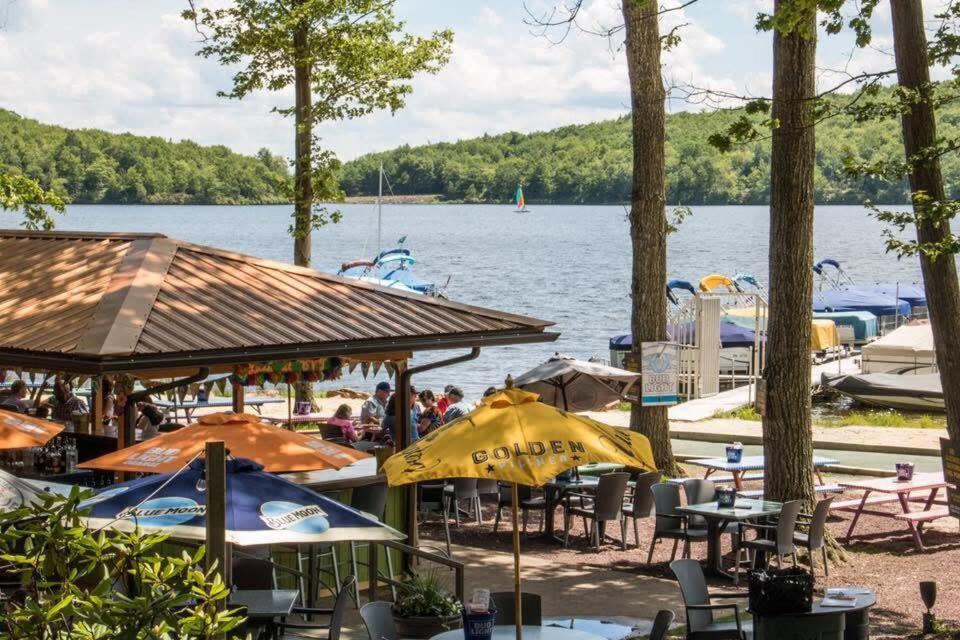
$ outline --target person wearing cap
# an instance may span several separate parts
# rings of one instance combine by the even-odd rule
[[[383,437],[391,440],[395,440],[396,417],[396,393],[389,397],[384,417],[382,422],[383,430]],[[419,439],[419,431],[418,426],[420,421],[421,409],[417,401],[418,397],[416,388],[411,385],[410,390],[410,416],[411,440],[415,441]]]
[[[461,404],[464,396],[462,390],[458,387],[453,386],[446,395],[449,403],[444,413],[443,418],[444,424],[448,423],[468,413]]]
[[[391,392],[391,384],[385,380],[376,385],[374,395],[363,403],[361,407],[360,420],[360,425],[372,425],[379,426],[385,417],[389,399]]]

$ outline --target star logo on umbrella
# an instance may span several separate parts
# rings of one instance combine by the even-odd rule
[[[487,472],[489,473],[493,473],[495,469],[494,465],[490,464],[488,464],[486,468]]]
[[[575,462],[577,462],[581,460],[581,457],[578,455],[573,455],[572,458]]]

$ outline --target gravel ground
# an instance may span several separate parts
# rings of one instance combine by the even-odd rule
[[[844,546],[846,559],[843,563],[832,562],[829,576],[824,584],[821,563],[817,565],[818,585],[836,586],[851,585],[867,586],[877,591],[878,603],[872,612],[873,638],[904,638],[919,631],[923,607],[920,601],[918,583],[923,580],[938,581],[939,595],[935,610],[941,620],[960,620],[960,531],[956,520],[942,519],[927,526],[923,537],[927,547],[923,552],[915,549],[908,531],[901,522],[886,518],[861,516],[854,539]],[[606,531],[617,540],[605,543],[599,553],[593,551],[584,535],[582,524],[576,521],[571,531],[570,548],[564,549],[561,545],[536,536],[539,514],[531,514],[528,535],[521,538],[524,555],[609,571],[627,572],[642,576],[670,577],[668,565],[672,544],[665,542],[656,546],[652,564],[647,565],[646,560],[653,527],[652,519],[640,520],[640,549],[635,546],[632,530],[628,533],[628,549],[622,552],[619,542],[619,532],[614,526]],[[451,525],[451,535],[454,543],[509,552],[512,543],[509,520],[502,523],[498,534],[493,532],[494,504],[485,503],[485,523],[479,526],[466,516],[459,530]],[[836,511],[828,523],[833,536],[845,536],[852,515]],[[425,538],[442,539],[442,526],[434,522],[426,522],[421,529]],[[630,603],[618,603],[612,598],[611,607],[621,606],[625,610],[597,612],[606,615],[629,615]],[[703,559],[706,555],[705,544],[694,544],[692,556]],[[729,591],[730,582],[716,582],[715,586]],[[556,520],[558,533],[562,526],[562,516],[558,509]],[[729,536],[724,536],[724,552],[730,552]],[[856,493],[847,492],[843,499],[857,497]],[[877,509],[895,511],[893,506],[881,506]],[[504,510],[504,517],[509,518],[509,510]]]

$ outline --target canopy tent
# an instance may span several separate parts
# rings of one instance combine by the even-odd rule
[[[270,472],[276,473],[328,469],[340,469],[371,455],[350,448],[262,422],[258,416],[245,414],[217,413],[201,416],[196,423],[173,432],[161,434],[151,439],[83,463],[80,468],[147,473],[175,472],[203,452],[206,442],[223,441],[231,454],[237,457],[250,459]]]
[[[243,546],[277,544],[324,543],[347,541],[403,540],[403,534],[381,523],[377,519],[303,487],[263,471],[261,466],[244,459],[229,459],[226,466],[226,541]],[[88,527],[96,529],[109,528],[130,532],[138,527],[148,532],[161,531],[181,539],[204,540],[206,533],[206,514],[205,465],[203,459],[197,459],[179,473],[155,475],[109,487],[80,505],[81,509],[90,508],[90,513],[85,519]]]
[[[863,373],[879,373],[905,371],[916,374],[932,372],[936,359],[931,326],[925,322],[918,322],[902,326],[875,341],[865,345],[861,352],[861,369]]]
[[[906,301],[884,293],[872,292],[859,289],[828,290],[814,293],[813,300],[813,310],[817,312],[824,311],[832,312],[867,311],[877,316],[895,315],[908,316],[912,310],[910,304]]]
[[[530,392],[539,394],[541,401],[567,411],[587,411],[601,409],[623,397],[640,380],[641,374],[601,364],[584,361],[557,355],[544,363],[517,377],[515,381],[515,386]]]

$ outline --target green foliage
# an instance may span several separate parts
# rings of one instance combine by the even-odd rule
[[[222,146],[203,147],[191,141],[171,142],[161,138],[109,133],[93,129],[75,130],[40,123],[0,108],[0,173],[31,178],[47,193],[46,203],[55,208],[51,196],[79,203],[177,204],[258,204],[288,202],[290,197],[287,161],[263,149],[254,157],[241,156]]]
[[[222,607],[230,591],[216,573],[202,570],[203,551],[172,557],[161,554],[160,546],[167,537],[163,534],[96,532],[83,526],[78,504],[91,494],[75,489],[69,497],[44,496],[44,503],[0,514],[0,561],[5,572],[20,576],[22,587],[6,605],[5,627],[0,627],[0,639],[75,640],[203,640],[214,638],[238,628],[244,619]]]
[[[630,201],[632,160],[629,119],[625,118],[528,134],[513,133],[413,147],[407,145],[388,151],[365,155],[344,164],[340,184],[349,197],[376,195],[379,164],[382,160],[396,195],[438,194],[447,201],[510,203],[519,183],[523,184],[526,201],[578,204],[622,203]],[[769,104],[759,100],[744,108],[705,113],[679,113],[667,115],[667,202],[686,205],[748,204],[760,205],[769,203],[769,135],[759,134],[744,143],[730,139],[725,154],[711,146],[712,138],[726,136],[731,127],[742,126],[745,118],[769,132]],[[834,115],[818,122],[815,185],[818,204],[862,204],[865,200],[886,204],[910,203],[906,179],[902,173],[872,172],[855,175],[849,171],[848,158],[855,157],[863,163],[904,164],[899,123],[894,119],[878,120],[847,107],[852,96],[839,94],[822,102]],[[960,138],[960,102],[944,101],[938,110],[940,133],[947,139]],[[945,181],[952,198],[960,196],[960,155],[951,152],[942,158]],[[894,99],[890,90],[871,90],[875,110]],[[896,112],[895,106],[883,106],[887,112]]]
[[[54,220],[50,214],[50,210],[62,213],[65,207],[63,200],[55,194],[45,190],[35,181],[21,175],[10,175],[0,172],[0,210],[19,212],[25,217],[21,225],[30,230],[42,229],[47,230],[54,228]]]
[[[402,617],[447,617],[460,615],[462,611],[462,604],[447,591],[437,571],[428,571],[415,575],[412,579],[401,586],[401,593],[393,608],[395,613]]]
[[[220,96],[240,100],[256,90],[284,91],[294,86],[298,71],[309,79],[309,98],[301,108],[302,126],[314,127],[322,123],[356,118],[381,110],[398,111],[413,88],[410,82],[417,73],[438,71],[449,59],[452,31],[439,31],[426,38],[404,33],[404,23],[394,16],[394,0],[237,0],[222,8],[197,7],[193,1],[182,16],[194,22],[204,39],[198,55],[219,60],[223,65],[239,66],[229,90],[219,92]],[[314,188],[312,202],[338,200],[342,195],[335,177],[341,168],[331,152],[323,149],[320,139],[313,135],[308,148],[297,148],[302,173]],[[306,238],[312,230],[339,220],[340,213],[315,206],[308,219],[297,213],[289,231],[297,238]],[[295,115],[297,105],[275,106],[274,111],[285,116]],[[301,201],[308,198],[299,187],[294,199]]]

